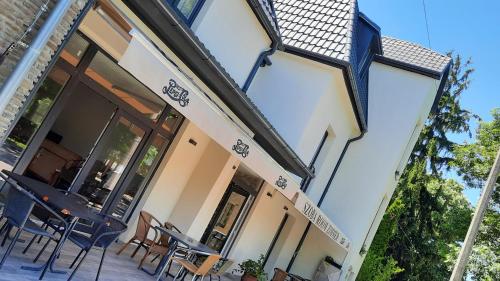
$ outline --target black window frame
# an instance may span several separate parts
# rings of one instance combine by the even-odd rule
[[[165,2],[169,4],[177,13],[190,28],[200,11],[206,1],[207,0],[197,0],[197,2],[194,6],[190,16],[186,17],[180,10],[177,5],[178,5],[181,0],[165,0]]]
[[[316,164],[317,159],[323,148],[325,143],[328,138],[329,134],[328,130],[325,130],[325,131],[318,146],[312,159],[309,165],[309,169],[315,173],[316,173],[315,162]],[[305,193],[307,190],[312,179],[312,177],[308,176],[301,181],[301,185],[300,189]]]

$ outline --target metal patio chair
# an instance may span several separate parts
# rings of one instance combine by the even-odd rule
[[[117,239],[119,235],[126,231],[127,225],[118,219],[108,215],[100,215],[104,218],[104,222],[98,224],[94,223],[93,232],[90,236],[83,233],[74,231],[69,235],[68,239],[81,248],[81,250],[76,257],[70,266],[71,269],[75,264],[83,252],[86,252],[78,263],[69,278],[68,281],[74,277],[80,266],[87,256],[91,249],[96,248],[102,249],[103,251],[95,281],[99,280],[99,276],[102,268],[106,252],[111,243]]]
[[[174,281],[176,281],[178,277],[180,277],[182,271],[185,270],[189,273],[193,275],[192,280],[193,281],[200,277],[201,277],[201,281],[203,281],[204,277],[209,274],[210,271],[216,263],[220,260],[221,256],[218,254],[209,254],[200,252],[196,252],[197,255],[205,255],[206,257],[204,261],[198,266],[193,263],[187,259],[183,258],[175,257],[172,260],[180,265],[180,269],[174,278]]]
[[[3,214],[7,221],[0,234],[5,233],[4,241],[6,240],[11,229],[15,227],[17,230],[0,262],[0,268],[2,267],[6,259],[10,254],[22,231],[23,231],[49,238],[49,241],[57,241],[57,240],[54,234],[47,231],[39,226],[30,219],[30,215],[36,203],[36,205],[50,213],[54,219],[60,220],[60,224],[67,227],[67,223],[65,219],[32,194],[24,189],[11,184],[10,188],[8,192],[7,199],[4,209]]]
[[[59,233],[63,233],[65,229],[59,222],[59,220],[52,217],[51,213],[42,208],[38,206],[35,206],[32,213],[38,219],[44,223],[40,226],[45,230],[48,231],[49,226],[51,228],[54,234]],[[72,192],[65,190],[57,190],[63,193],[67,196],[75,199],[83,204],[88,204],[88,199],[82,195]],[[29,249],[38,237],[37,243],[40,243],[43,237],[44,236],[38,235],[34,235],[33,237],[25,248],[22,253],[25,254]],[[48,240],[44,245],[36,257],[33,262],[37,262],[37,261],[40,256],[44,251],[49,244],[50,240]]]
[[[123,246],[116,254],[119,255],[132,243],[137,244],[137,247],[132,254],[131,257],[134,257],[138,251],[141,247],[147,250],[155,243],[155,240],[158,236],[158,232],[155,228],[155,226],[162,226],[161,222],[157,219],[151,214],[145,211],[141,211],[139,216],[139,220],[137,225],[136,232],[132,238],[126,243]],[[152,239],[148,238],[149,231],[154,231],[154,238]]]

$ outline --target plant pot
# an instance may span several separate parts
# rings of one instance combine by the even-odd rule
[[[258,280],[257,277],[254,276],[249,274],[243,274],[241,277],[241,281],[256,281]]]

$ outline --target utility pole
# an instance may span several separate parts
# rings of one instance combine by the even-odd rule
[[[495,188],[496,181],[500,170],[500,148],[497,154],[496,159],[490,172],[477,206],[462,247],[450,279],[450,281],[461,281],[470,255],[472,250],[473,245],[486,210],[487,210],[488,204]]]

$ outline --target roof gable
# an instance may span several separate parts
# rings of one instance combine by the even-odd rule
[[[450,62],[452,58],[438,53],[430,49],[421,46],[417,44],[402,40],[383,36],[382,39],[383,57],[401,63],[420,68],[439,75],[443,73]]]

